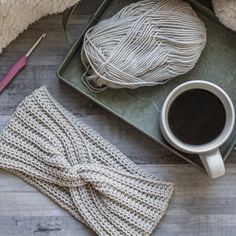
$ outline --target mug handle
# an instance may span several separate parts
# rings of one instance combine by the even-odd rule
[[[217,178],[224,175],[225,173],[225,169],[224,162],[221,155],[219,148],[215,149],[215,150],[204,153],[199,154],[201,160],[208,174],[211,178]]]

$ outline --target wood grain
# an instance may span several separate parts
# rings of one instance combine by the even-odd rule
[[[53,96],[64,106],[100,133],[108,140],[122,151],[131,159],[143,168],[165,180],[176,182],[176,187],[174,196],[166,215],[153,235],[176,236],[181,235],[212,235],[216,236],[235,235],[236,227],[236,190],[235,186],[236,178],[236,155],[234,151],[227,161],[227,172],[226,176],[217,180],[210,180],[204,173],[175,156],[153,141],[90,101],[79,93],[59,81],[56,75],[57,68],[65,56],[69,48],[64,36],[61,24],[61,15],[55,15],[42,18],[21,35],[4,50],[0,57],[0,79],[5,74],[7,70],[16,60],[20,55],[24,53],[43,32],[47,33],[48,37],[37,49],[29,60],[29,64],[0,96],[0,130],[2,130],[19,103],[36,88],[45,85]],[[0,171],[0,236],[14,236],[18,235],[25,236],[36,235],[43,236],[47,235],[52,236],[72,236],[77,235],[82,236],[95,235],[93,233],[50,200],[35,189],[16,177],[4,171]],[[98,4],[98,0],[85,0],[80,3],[80,7],[72,19],[70,28],[76,36],[82,31],[83,27]],[[210,0],[204,3],[209,4]]]

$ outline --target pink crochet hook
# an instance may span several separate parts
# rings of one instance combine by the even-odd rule
[[[36,47],[40,42],[42,39],[46,37],[46,34],[43,34],[35,43],[30,49],[28,52],[18,59],[18,60],[10,69],[4,77],[0,82],[0,94],[6,87],[14,78],[27,64],[28,60],[28,58]]]

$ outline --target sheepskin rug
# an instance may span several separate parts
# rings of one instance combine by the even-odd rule
[[[216,15],[223,24],[229,28],[230,28],[235,31],[236,31],[236,0],[212,0],[212,2]]]
[[[0,54],[4,48],[12,41],[31,24],[36,21],[43,16],[50,14],[58,13],[63,11],[67,8],[72,6],[79,1],[77,0],[0,0]]]

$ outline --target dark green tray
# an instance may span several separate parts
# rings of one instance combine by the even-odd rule
[[[119,90],[110,89],[101,93],[97,94],[91,92],[85,87],[81,81],[81,77],[84,72],[84,69],[80,59],[80,50],[83,40],[83,35],[76,41],[61,65],[58,70],[58,75],[60,79],[80,92],[95,102],[136,128],[156,141],[174,153],[191,163],[202,166],[198,157],[194,155],[189,155],[178,151],[174,149],[165,142],[162,137],[159,128],[159,116],[162,105],[167,95],[178,85],[186,81],[193,80],[206,80],[215,83],[224,89],[229,95],[236,105],[236,34],[227,29],[218,22],[212,11],[202,5],[195,0],[187,0],[194,8],[198,14],[205,23],[207,30],[207,43],[203,53],[199,61],[194,69],[185,75],[175,78],[166,84],[152,87],[141,88],[134,90],[123,89]],[[113,15],[124,6],[135,1],[133,0],[105,0],[89,22],[85,31],[93,25],[99,20],[106,18]],[[226,158],[236,143],[236,130],[235,128],[229,140],[221,147],[221,152],[224,158]]]

